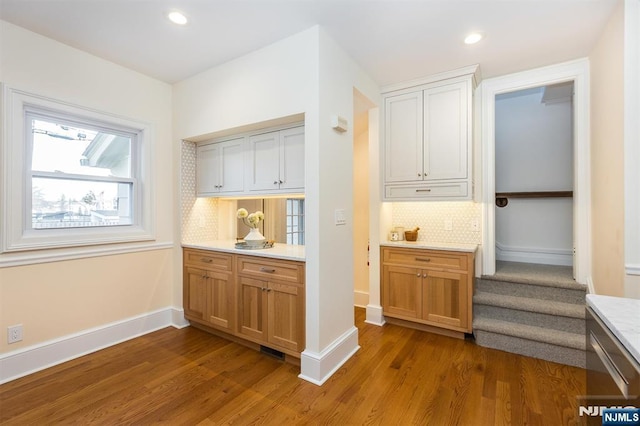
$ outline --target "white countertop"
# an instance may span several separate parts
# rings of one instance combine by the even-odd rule
[[[477,244],[451,243],[440,243],[424,241],[418,241],[412,242],[402,240],[404,241],[385,241],[380,243],[381,246],[400,247],[429,249],[436,250],[444,250],[474,253],[477,249]]]
[[[301,261],[305,262],[305,247],[302,245],[292,245],[276,243],[271,248],[255,250],[239,249],[235,247],[236,240],[215,240],[189,243],[182,243],[182,247],[207,250],[213,250],[237,254],[274,258],[288,260]]]
[[[587,294],[586,299],[587,305],[593,309],[612,332],[640,364],[640,300],[636,299],[625,298],[591,294]]]

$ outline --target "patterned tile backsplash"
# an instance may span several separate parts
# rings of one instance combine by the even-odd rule
[[[418,241],[425,241],[447,243],[458,243],[481,244],[481,204],[470,202],[407,202],[399,203],[392,203],[392,226],[403,226],[407,230],[419,227]],[[444,229],[450,219],[451,230]],[[472,224],[477,224],[477,231],[473,228]]]
[[[196,144],[191,142],[183,141],[181,149],[181,210],[182,242],[195,242],[209,240],[216,240],[218,231],[218,198],[196,198]]]

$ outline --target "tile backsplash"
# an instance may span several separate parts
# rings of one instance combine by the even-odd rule
[[[407,230],[419,227],[418,241],[425,241],[447,243],[458,243],[481,244],[481,204],[470,202],[397,202],[392,204],[392,226],[403,226]],[[451,230],[444,229],[450,220]],[[477,230],[472,226],[477,224]]]
[[[196,144],[191,142],[183,141],[181,148],[181,214],[182,242],[194,242],[210,240],[216,240],[218,232],[218,198],[200,198],[196,197]]]

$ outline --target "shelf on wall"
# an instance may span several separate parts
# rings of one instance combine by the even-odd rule
[[[505,207],[508,203],[509,198],[573,198],[573,191],[528,191],[526,192],[500,192],[495,194],[495,200],[496,206],[501,207]]]

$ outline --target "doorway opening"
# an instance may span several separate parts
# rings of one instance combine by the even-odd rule
[[[372,102],[355,88],[353,94],[354,103],[353,118],[353,205],[354,219],[353,223],[354,295],[354,305],[365,308],[369,303],[369,283],[370,279],[369,270],[369,256],[370,242],[369,238],[370,220],[370,196],[369,192],[371,175],[369,157],[369,109],[376,107]]]
[[[502,93],[495,96],[495,261],[573,266],[573,254],[574,210],[573,202],[574,180],[574,110],[573,105],[574,81],[569,81]]]

